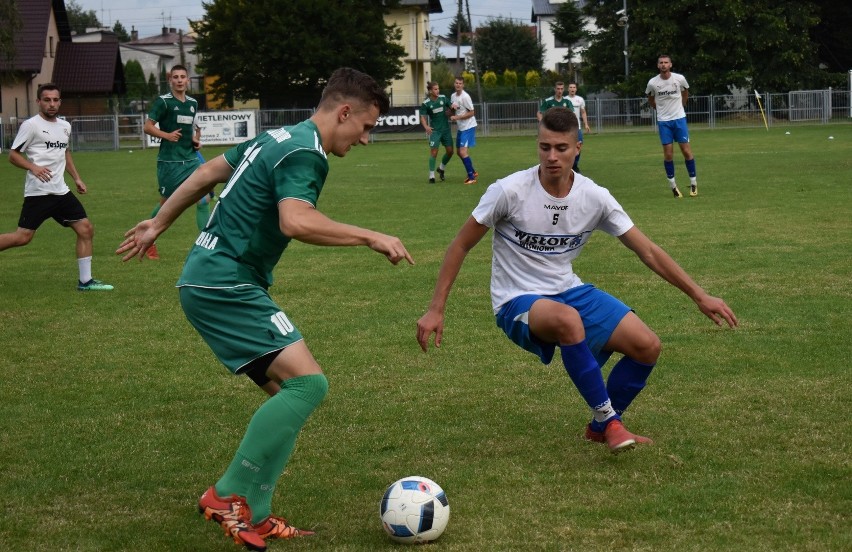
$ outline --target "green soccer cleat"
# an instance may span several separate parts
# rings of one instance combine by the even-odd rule
[[[113,286],[100,281],[95,279],[90,279],[87,283],[78,282],[77,287],[78,291],[109,291],[115,288]]]

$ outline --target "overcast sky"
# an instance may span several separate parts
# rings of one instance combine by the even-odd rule
[[[129,33],[134,26],[139,32],[140,38],[159,34],[163,26],[189,30],[187,19],[200,19],[205,15],[201,0],[75,0],[85,11],[94,10],[102,24],[111,27],[119,20]],[[468,0],[474,25],[478,26],[490,18],[502,17],[514,19],[529,25],[532,0]],[[448,28],[455,16],[458,4],[456,0],[441,0],[444,12],[430,15],[431,27],[439,34],[446,35]]]

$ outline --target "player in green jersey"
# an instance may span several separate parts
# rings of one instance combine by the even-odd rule
[[[541,102],[537,116],[538,121],[541,121],[544,112],[553,107],[565,107],[574,112],[574,106],[571,100],[564,96],[565,83],[561,81],[555,83],[554,90],[554,95],[547,98]]]
[[[191,249],[178,284],[181,304],[188,319],[224,365],[235,374],[246,374],[271,396],[254,414],[232,462],[220,479],[201,496],[198,507],[205,516],[218,522],[235,541],[253,550],[265,550],[265,539],[303,536],[312,532],[295,528],[282,518],[271,514],[272,493],[294,447],[300,428],[326,395],[328,382],[292,320],[273,300],[267,291],[272,282],[272,270],[292,239],[315,245],[342,246],[363,245],[386,256],[392,264],[414,260],[398,238],[329,219],[315,208],[329,169],[327,154],[343,157],[354,144],[367,145],[370,131],[390,107],[386,93],[370,76],[346,67],[332,73],[314,116],[298,125],[269,131],[205,163],[172,194],[153,219],[142,222],[127,232],[117,251],[126,261],[134,257],[144,258],[145,252],[182,212],[209,192],[217,182],[227,181],[209,221]]]
[[[195,121],[198,110],[198,101],[186,94],[189,82],[187,69],[182,65],[174,65],[169,74],[170,92],[155,99],[151,106],[144,127],[145,133],[160,140],[157,165],[158,188],[161,200],[150,216],[155,217],[160,207],[179,185],[197,169],[201,162],[197,154],[200,147],[200,128]],[[199,231],[203,228],[210,214],[210,208],[207,195],[198,202],[196,212],[196,221]],[[148,257],[157,260],[159,256],[155,245],[148,249]]]
[[[420,118],[429,140],[430,151],[429,170],[429,183],[435,183],[435,174],[438,149],[440,144],[445,145],[445,153],[437,170],[441,180],[445,181],[445,168],[454,151],[449,119],[451,108],[451,102],[447,97],[439,93],[439,84],[435,82],[427,82],[427,97],[420,107]]]

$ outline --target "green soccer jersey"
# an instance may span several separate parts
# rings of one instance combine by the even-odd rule
[[[160,129],[165,132],[172,132],[177,129],[181,129],[181,139],[177,142],[171,142],[167,140],[161,140],[158,156],[158,161],[170,162],[177,161],[184,161],[196,159],[196,155],[192,143],[192,139],[195,129],[195,120],[198,110],[198,101],[188,95],[183,103],[170,93],[155,98],[147,117],[157,123]]]
[[[206,227],[202,230],[188,256],[178,286],[196,286],[208,288],[230,288],[246,285],[256,285],[268,288],[273,282],[272,271],[291,239],[282,233],[279,226],[278,203],[285,199],[298,199],[315,206],[329,170],[328,162],[317,127],[312,121],[308,120],[292,127],[282,127],[262,134],[227,151],[223,156],[234,172],[220,195]]]
[[[574,107],[569,97],[563,96],[561,100],[556,100],[554,96],[552,96],[542,101],[540,105],[539,112],[542,113],[553,107],[564,107],[569,108],[573,113]]]
[[[447,97],[443,95],[439,95],[435,100],[428,96],[422,104],[420,108],[420,114],[426,116],[429,120],[429,125],[436,131],[448,130],[450,128],[449,117],[449,112],[451,103]]]

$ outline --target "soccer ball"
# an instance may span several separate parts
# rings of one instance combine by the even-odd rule
[[[444,491],[436,482],[424,477],[412,476],[400,479],[389,486],[380,503],[380,515],[384,529],[393,540],[403,543],[421,543],[435,540],[443,533],[449,520],[450,508]]]

